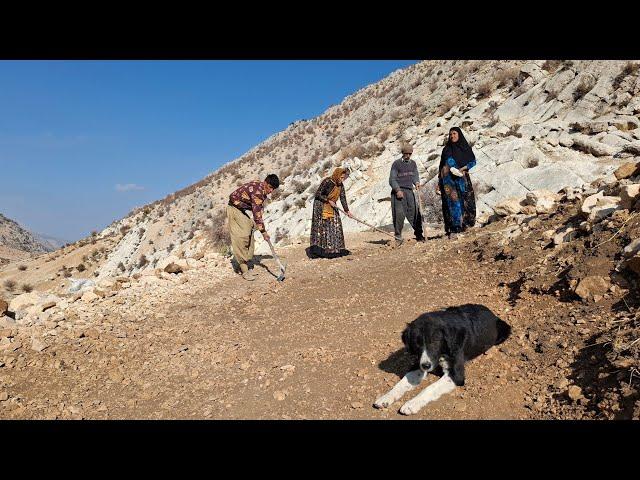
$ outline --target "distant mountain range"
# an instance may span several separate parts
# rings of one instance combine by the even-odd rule
[[[0,214],[0,245],[14,249],[32,253],[43,253],[55,250],[67,243],[67,241],[43,234],[33,233],[23,227],[16,222]]]

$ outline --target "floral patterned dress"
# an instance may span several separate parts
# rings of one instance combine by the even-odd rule
[[[329,195],[337,185],[331,178],[325,178],[321,183],[316,192],[313,205],[313,211],[310,244],[310,256],[313,258],[333,258],[351,254],[346,249],[342,225],[339,213],[336,210],[334,215],[330,218],[323,218],[323,209],[328,200]],[[349,212],[344,186],[341,186],[339,198],[343,208],[347,212]]]

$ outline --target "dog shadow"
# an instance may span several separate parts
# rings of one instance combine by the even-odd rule
[[[378,366],[383,371],[394,374],[401,378],[409,371],[417,367],[415,358],[410,355],[409,354],[404,347],[390,354],[387,359],[381,361]]]

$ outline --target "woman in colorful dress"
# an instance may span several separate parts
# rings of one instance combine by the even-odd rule
[[[454,127],[450,129],[447,142],[442,152],[438,177],[438,192],[441,196],[444,221],[446,234],[451,238],[456,238],[459,234],[475,224],[476,211],[474,191],[468,171],[477,163],[471,147],[468,143],[459,127]]]
[[[313,258],[334,258],[351,254],[346,250],[341,220],[336,205],[338,198],[347,216],[351,217],[345,194],[344,183],[350,172],[345,168],[336,168],[331,176],[323,179],[315,194],[313,209],[309,256]]]

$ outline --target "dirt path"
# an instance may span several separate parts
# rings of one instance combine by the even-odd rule
[[[532,410],[526,407],[525,397],[532,381],[532,363],[515,346],[525,327],[522,312],[533,307],[527,302],[514,308],[509,302],[509,290],[498,285],[504,278],[492,263],[476,261],[471,252],[473,235],[453,242],[438,237],[420,245],[410,240],[394,249],[373,232],[348,237],[353,256],[334,260],[307,260],[303,245],[283,250],[288,266],[286,281],[278,284],[266,269],[256,266],[260,278],[251,284],[231,274],[220,281],[199,277],[162,297],[138,298],[138,315],[117,302],[118,296],[104,301],[94,320],[71,331],[68,342],[59,342],[40,353],[25,348],[0,370],[0,393],[7,392],[9,399],[0,403],[0,418],[152,418],[283,419],[402,419],[397,411],[402,402],[385,411],[372,408],[373,399],[390,388],[410,367],[399,336],[406,323],[425,311],[471,302],[487,305],[514,327],[511,339],[467,365],[467,384],[411,417],[427,419],[509,419],[532,418]],[[556,307],[541,299],[535,307],[539,313]],[[263,264],[275,270],[273,260],[265,259]]]

